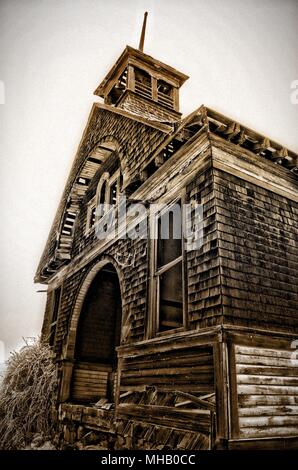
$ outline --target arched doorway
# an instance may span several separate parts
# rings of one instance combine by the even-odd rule
[[[74,355],[75,363],[72,379],[71,394],[72,401],[78,402],[93,403],[102,398],[106,398],[110,401],[114,401],[116,375],[117,367],[117,357],[116,348],[120,345],[122,311],[121,306],[121,295],[118,275],[113,265],[109,262],[94,277],[85,296],[80,314],[77,330]]]

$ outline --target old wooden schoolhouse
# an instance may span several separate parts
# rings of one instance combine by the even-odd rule
[[[94,93],[104,100],[93,105],[34,280],[47,285],[47,300],[41,338],[53,348],[59,373],[57,405],[54,415],[61,434],[61,446],[74,445],[92,434],[94,440],[105,441],[109,447],[143,449],[261,449],[298,448],[298,347],[297,285],[298,263],[297,237],[298,219],[298,170],[297,155],[276,142],[203,105],[184,118],[179,111],[179,91],[188,76],[144,53],[141,45],[138,50],[127,46]],[[160,235],[160,221],[174,203],[180,206],[197,203],[203,208],[199,246],[189,250],[184,237],[163,239]],[[128,205],[138,202],[146,206],[147,232],[135,238],[124,235],[117,216],[113,222],[119,229],[114,237],[98,238],[96,224],[108,224],[112,213],[116,210],[121,196],[125,196]],[[164,205],[167,209],[152,215],[149,209],[152,203]],[[143,227],[137,215],[130,213],[130,223]],[[109,209],[98,214],[98,205],[110,204]]]

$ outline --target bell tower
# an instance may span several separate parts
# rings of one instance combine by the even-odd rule
[[[126,47],[120,57],[95,91],[94,94],[104,98],[104,102],[108,105],[123,109],[132,113],[140,115],[148,119],[169,122],[174,122],[180,119],[181,115],[179,111],[179,89],[189,77],[170,66],[159,61],[148,55],[143,52],[144,39],[147,14],[145,14],[139,49],[135,49],[129,46]]]

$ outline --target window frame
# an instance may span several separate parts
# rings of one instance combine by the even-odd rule
[[[48,342],[50,347],[53,348],[55,344],[57,330],[57,326],[58,322],[62,296],[62,286],[59,286],[52,290],[51,309],[51,321],[49,325],[48,336]],[[58,302],[56,296],[57,296],[59,295]],[[55,318],[54,320],[53,322],[53,318]]]
[[[105,183],[106,187],[105,188],[104,203],[103,203],[105,206],[109,192],[109,187],[110,175],[108,172],[104,172],[101,177],[98,183],[95,198],[95,205],[96,209],[97,209],[100,203],[99,199],[101,195],[102,188]],[[99,220],[106,215],[106,214],[105,210],[104,212],[100,217],[96,212],[95,225],[98,220]]]
[[[94,229],[96,220],[96,213],[95,216],[95,220],[93,224],[92,223],[92,213],[95,208],[96,211],[96,196],[94,196],[87,204],[87,212],[85,230],[85,235],[87,235],[91,233]]]
[[[150,240],[149,275],[149,296],[147,334],[147,339],[172,334],[186,330],[188,328],[187,305],[187,294],[185,244],[183,232],[183,220],[184,214],[183,209],[183,205],[185,201],[185,195],[184,193],[171,200],[163,210],[152,215],[152,219],[150,221]],[[159,331],[160,321],[160,276],[180,262],[181,262],[182,296],[182,325],[176,328],[169,329],[165,331]],[[158,227],[159,219],[162,215],[170,210],[173,205],[180,201],[181,205],[181,255],[168,263],[158,268]]]
[[[119,201],[120,187],[120,178],[121,174],[120,169],[119,167],[112,175],[110,175],[107,186],[108,190],[106,193],[106,200],[110,201],[111,188],[115,182],[116,181],[117,182],[116,189],[116,201],[115,205],[117,205]],[[110,204],[110,202],[107,203]]]

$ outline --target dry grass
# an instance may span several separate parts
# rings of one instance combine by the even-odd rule
[[[51,410],[54,400],[57,383],[56,369],[52,359],[52,351],[45,345],[36,340],[33,344],[26,343],[24,347],[18,352],[12,353],[10,359],[8,360],[7,367],[0,390],[0,449],[21,449],[29,442],[32,434],[38,432],[45,436],[50,435],[52,427],[51,418]]]

